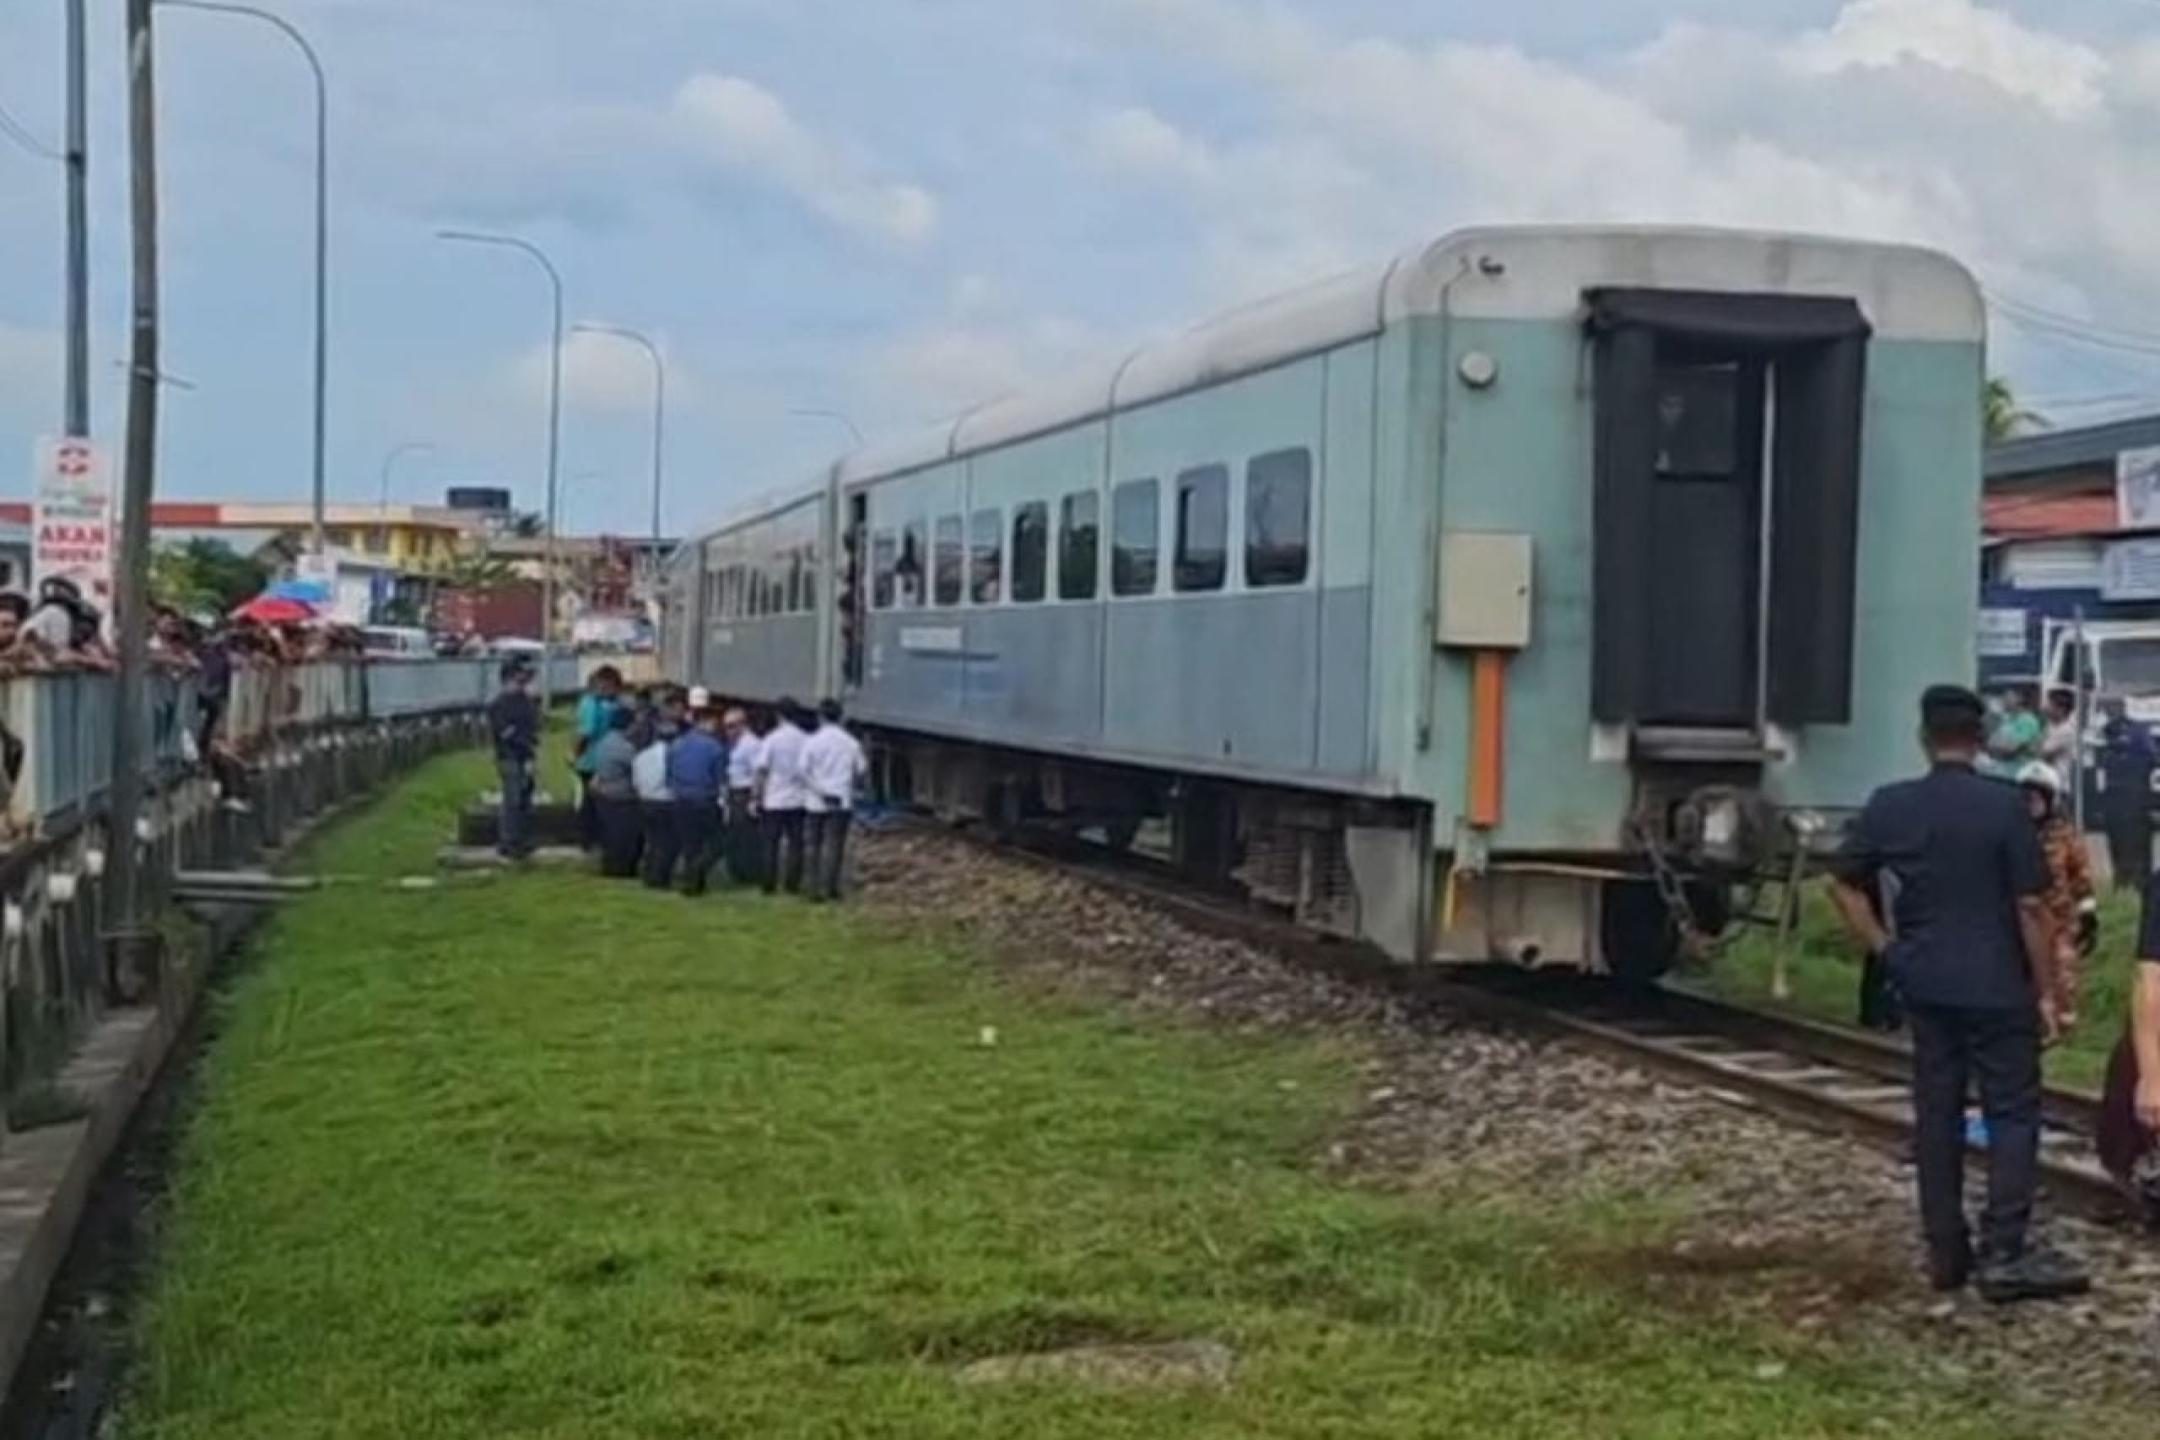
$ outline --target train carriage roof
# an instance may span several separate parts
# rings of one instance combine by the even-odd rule
[[[1114,365],[1094,367],[1037,390],[1002,397],[917,433],[866,447],[840,460],[834,473],[843,487],[906,473],[1161,400],[1365,339],[1405,320],[1442,314],[1475,319],[1565,319],[1583,314],[1583,291],[1596,285],[1848,297],[1858,302],[1878,339],[1979,343],[1984,337],[1984,309],[1978,285],[1963,267],[1945,255],[1918,247],[1838,239],[1698,228],[1522,226],[1463,230],[1403,252],[1392,260],[1246,305],[1132,353]],[[768,502],[721,527],[723,533],[785,508]]]

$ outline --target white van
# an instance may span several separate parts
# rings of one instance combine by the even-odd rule
[[[434,659],[434,651],[428,632],[418,627],[369,627],[363,630],[364,653],[371,658]]]

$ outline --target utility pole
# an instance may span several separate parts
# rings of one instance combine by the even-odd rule
[[[303,33],[284,18],[252,5],[219,0],[156,0],[172,7],[239,16],[272,26],[298,49],[312,74],[315,99],[314,130],[314,213],[312,501],[309,553],[320,561],[325,552],[326,453],[328,381],[328,267],[329,263],[328,136],[327,80],[319,55]]]
[[[64,433],[75,438],[89,436],[88,273],[86,69],[85,0],[66,0],[67,115],[65,144],[67,245],[66,350]]]
[[[584,323],[573,327],[575,332],[612,336],[630,342],[643,350],[651,362],[654,372],[654,405],[652,439],[651,537],[652,547],[652,564],[657,567],[662,536],[662,499],[664,471],[666,406],[666,365],[659,347],[644,333],[624,326]]]
[[[556,623],[556,580],[559,530],[558,518],[564,319],[563,286],[559,270],[543,250],[522,238],[498,233],[440,229],[436,238],[448,242],[486,245],[517,250],[538,263],[550,283],[551,311],[549,394],[547,429],[543,598],[543,655],[551,654]]]
[[[150,720],[146,694],[148,586],[159,378],[159,321],[154,59],[152,0],[127,0],[132,254],[132,317],[123,488],[114,621],[119,655],[113,739],[109,848],[112,889],[106,932],[107,986],[116,1002],[154,1001],[160,978],[159,937],[150,919],[140,831]]]

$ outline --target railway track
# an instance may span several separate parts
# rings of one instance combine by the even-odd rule
[[[1902,1153],[1912,1136],[1909,1051],[1895,1042],[1861,1032],[1732,1005],[1681,988],[1627,993],[1602,982],[1513,971],[1418,969],[1396,965],[1364,946],[1315,934],[1233,896],[1193,886],[1159,865],[1077,842],[1015,843],[913,819],[902,821],[1119,893],[1201,930],[1266,948],[1295,964],[1357,983],[1389,988],[1426,1004],[1568,1038],[1621,1060],[1812,1127],[1846,1134]],[[2043,1099],[2042,1184],[2055,1204],[2093,1218],[2116,1221],[2127,1214],[2123,1196],[2092,1155],[2099,1100],[2087,1093],[2050,1086]]]

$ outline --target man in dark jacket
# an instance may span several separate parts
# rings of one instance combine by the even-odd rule
[[[2040,1050],[2060,1029],[2044,857],[2018,789],[1975,773],[1984,745],[1984,706],[1963,686],[1935,686],[1923,695],[1921,739],[1931,765],[1926,776],[1877,789],[1850,832],[1834,873],[1833,898],[1848,929],[1883,966],[1905,1003],[1913,1042],[1917,1179],[1932,1281],[1942,1291],[1960,1289],[1976,1272],[1962,1194],[1968,1081],[1977,1076],[1988,1133],[1988,1189],[1976,1277],[1983,1297],[1996,1302],[2080,1294],[2090,1282],[2069,1260],[2026,1240],[2037,1180],[2041,1089]],[[1885,880],[1895,881],[1886,920],[1875,903]]]
[[[533,850],[531,814],[540,723],[539,709],[529,690],[533,672],[522,662],[512,662],[503,668],[501,689],[488,707],[488,719],[501,786],[500,817],[497,850],[506,858],[517,862],[529,858]]]
[[[2145,725],[2128,718],[2122,699],[2112,697],[2103,701],[2104,724],[2101,739],[2102,811],[2108,841],[2113,885],[2119,889],[2142,889],[2152,868],[2152,785],[2156,757],[2150,734]]]

